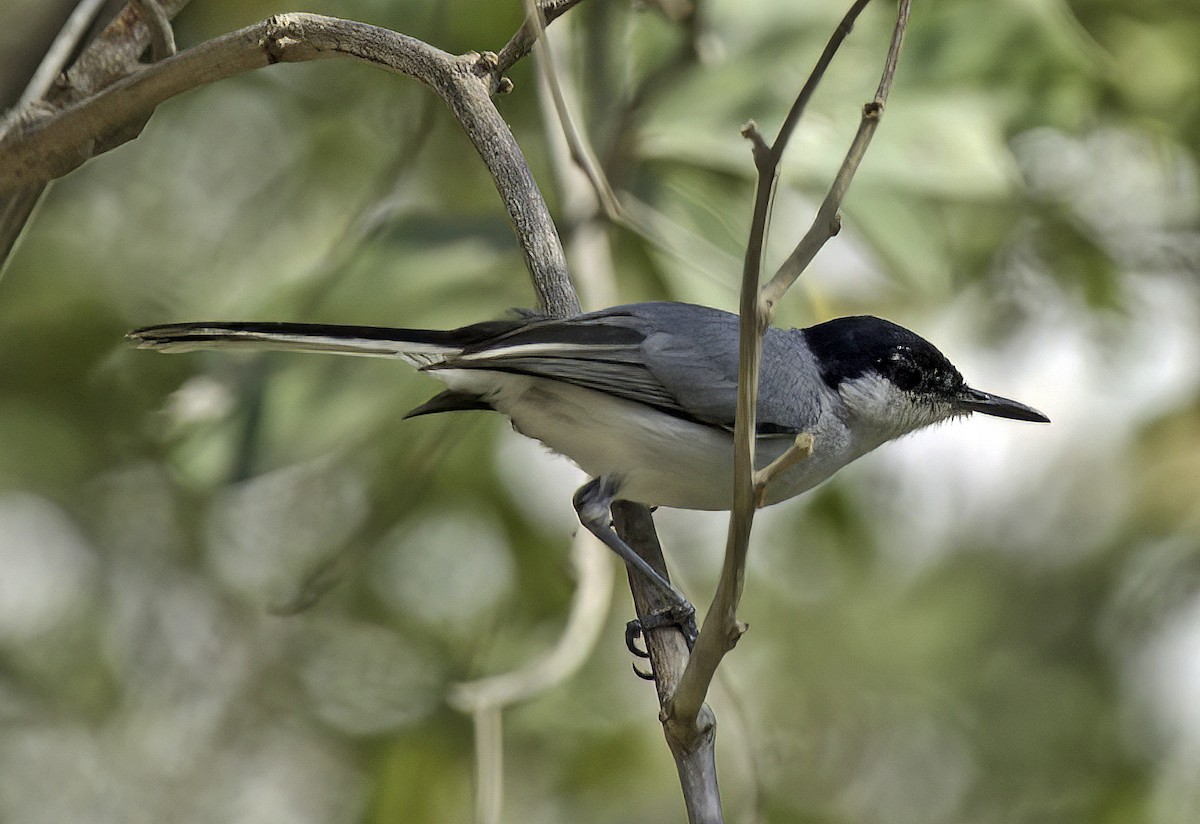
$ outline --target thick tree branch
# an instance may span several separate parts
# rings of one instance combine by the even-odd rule
[[[126,6],[80,54],[73,65],[64,74],[63,67],[81,41],[97,10],[92,0],[81,0],[50,48],[18,104],[0,120],[0,145],[15,124],[28,123],[71,105],[137,68],[137,59],[151,39],[151,32],[132,5]],[[45,191],[47,181],[25,185],[10,191],[0,185],[0,274],[2,274],[19,237]],[[170,19],[186,6],[189,0],[156,0],[161,19]]]
[[[0,192],[38,184],[66,173],[96,153],[132,138],[127,126],[144,120],[159,103],[187,90],[273,63],[345,57],[411,76],[429,85],[441,96],[465,130],[493,176],[521,244],[543,309],[564,316],[578,312],[578,302],[570,285],[561,247],[543,200],[513,136],[489,98],[501,81],[495,56],[472,54],[456,57],[413,38],[371,25],[308,14],[285,14],[213,39],[122,78],[85,100],[47,118],[16,128],[0,146]]]
[[[664,711],[661,716],[669,747],[675,760],[690,824],[720,824],[723,820],[715,762],[716,719],[707,706],[703,706],[690,719],[681,719]],[[673,626],[646,632],[645,641],[661,707],[669,706],[677,692],[688,663],[688,649],[682,634]],[[662,575],[668,574],[650,512],[645,506],[619,501],[612,506],[615,529]],[[641,576],[631,573],[629,578],[639,619],[660,613],[672,604],[660,590],[644,581]]]
[[[68,62],[98,15],[105,0],[81,0],[72,12],[55,38],[13,109],[14,113],[46,97],[54,86],[56,80],[66,67]]]
[[[762,339],[773,318],[774,307],[823,245],[840,230],[840,205],[875,131],[894,78],[910,11],[911,0],[900,0],[892,37],[876,97],[865,106],[861,126],[808,232],[769,284],[759,291],[761,259],[779,161],[802,112],[835,53],[869,0],[856,0],[830,40],[782,126],[775,145],[768,145],[753,122],[743,132],[750,141],[759,180],[744,268],[739,311],[741,319],[738,398],[735,431],[734,506],[730,519],[725,560],[718,586],[690,660],[669,710],[683,722],[699,713],[718,664],[747,628],[735,618],[743,587],[747,551],[754,514],[770,480],[770,467],[756,477],[754,467],[757,398]],[[798,441],[787,460],[803,460],[811,445]]]
[[[589,305],[606,306],[615,302],[615,283],[604,218],[609,216],[604,194],[612,197],[583,130],[574,126],[562,87],[570,83],[565,61],[550,60],[555,44],[545,40],[537,44],[545,118],[555,118],[549,136],[551,155],[560,183],[564,217],[571,228],[572,269]],[[691,824],[716,824],[721,821],[721,808],[715,764],[715,719],[705,711],[694,726],[672,725],[663,714],[665,738],[675,761]],[[679,627],[663,627],[646,632],[645,644],[661,707],[670,698],[687,663],[688,647]],[[669,577],[648,507],[622,501],[613,506],[614,527],[621,537],[665,577]],[[654,615],[668,605],[657,588],[645,586],[640,576],[628,576],[638,618]]]

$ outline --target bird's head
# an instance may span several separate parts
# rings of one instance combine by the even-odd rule
[[[1048,418],[1037,410],[1013,400],[971,388],[947,358],[928,341],[899,325],[869,315],[838,318],[804,330],[805,338],[818,363],[823,381],[839,395],[853,424],[870,428],[884,441],[948,419],[976,412],[994,416],[1034,422],[1049,422]]]

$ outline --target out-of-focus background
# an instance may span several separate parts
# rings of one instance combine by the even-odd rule
[[[187,319],[268,319],[443,327],[485,319],[534,300],[493,185],[449,114],[416,82],[353,64],[274,65],[163,104],[141,137],[55,183],[0,282],[0,822],[447,822],[471,820],[475,743],[471,721],[446,703],[452,684],[517,668],[555,645],[570,607],[573,470],[484,413],[400,420],[437,386],[396,363],[287,355],[159,355],[129,349],[121,335],[133,326]],[[1048,427],[985,419],[957,422],[880,449],[810,495],[761,513],[742,608],[752,630],[725,662],[714,700],[724,797],[732,821],[868,824],[1200,822],[1200,49],[1200,4],[1193,0],[918,1],[889,111],[845,204],[845,225],[781,310],[785,326],[867,311],[904,323],[937,343],[975,385],[1038,406],[1055,421]],[[843,9],[824,0],[700,0],[698,32],[647,5],[591,0],[554,25],[563,75],[580,123],[636,225],[608,230],[618,301],[670,298],[733,308],[754,180],[741,124],[752,117],[772,136]],[[505,820],[533,822],[682,822],[681,799],[650,686],[632,676],[620,632],[632,610],[621,578],[598,643],[575,676],[504,713]],[[876,84],[893,13],[886,2],[866,12],[801,124],[784,167],[770,243],[776,263],[803,232]],[[176,21],[181,48],[285,10],[319,11],[395,28],[455,52],[500,48],[522,18],[518,0],[313,0],[302,7],[263,0],[196,0]],[[559,132],[540,102],[532,60],[514,70],[515,92],[499,101],[570,240],[573,184],[552,159]],[[675,574],[698,604],[707,604],[721,559],[725,516],[661,510],[657,517]],[[6,0],[0,7],[0,80],[11,103],[70,3]]]

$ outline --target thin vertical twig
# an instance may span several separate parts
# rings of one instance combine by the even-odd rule
[[[501,710],[494,706],[482,706],[472,715],[475,750],[476,776],[475,821],[479,824],[500,824],[502,819],[503,775],[503,736]]]
[[[754,450],[762,338],[773,317],[775,306],[823,245],[840,230],[840,205],[878,125],[894,78],[910,12],[911,0],[899,0],[896,21],[875,99],[865,105],[859,129],[807,233],[770,282],[759,290],[762,254],[779,161],[805,107],[835,53],[869,0],[855,0],[830,40],[784,122],[774,145],[768,145],[754,122],[742,131],[752,145],[752,153],[758,174],[755,203],[744,268],[740,301],[739,380],[735,427],[734,506],[730,518],[725,559],[718,586],[690,661],[669,709],[684,723],[699,713],[718,665],[746,629],[735,617],[742,592],[750,533],[761,490],[756,489]],[[812,449],[811,441],[805,445],[798,439],[795,450]],[[788,459],[803,459],[798,453]]]
[[[77,49],[89,29],[94,23],[106,0],[80,0],[55,38],[15,106],[13,111],[19,111],[34,102],[45,98]]]
[[[598,305],[610,305],[615,299],[615,278],[603,218],[612,216],[604,201],[606,192],[613,206],[619,209],[590,147],[572,121],[562,88],[564,76],[552,54],[554,43],[539,40],[538,51],[542,96],[558,123],[549,139],[568,223],[574,228],[568,248],[576,252],[573,269],[583,293],[598,292],[605,296]],[[693,728],[664,727],[665,738],[674,758],[690,824],[719,824],[723,820],[715,757],[715,722],[710,713]],[[645,633],[646,648],[661,707],[671,697],[686,665],[688,653],[686,641],[677,627],[664,627]],[[669,576],[649,508],[639,504],[618,501],[612,508],[614,530],[665,578]],[[629,574],[629,581],[639,619],[668,607],[657,588],[648,587],[640,575]]]

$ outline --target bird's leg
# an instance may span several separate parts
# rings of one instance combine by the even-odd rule
[[[657,588],[672,602],[666,610],[648,617],[641,625],[642,629],[651,629],[660,626],[677,625],[682,629],[690,648],[697,635],[695,620],[695,609],[682,593],[618,536],[612,526],[611,505],[615,499],[616,486],[611,478],[599,477],[588,482],[575,493],[573,502],[581,524],[625,561],[631,567]]]

